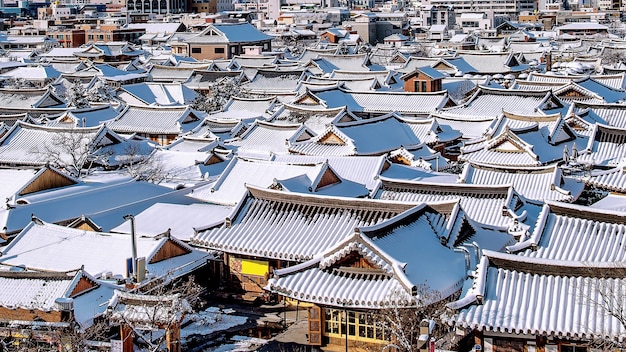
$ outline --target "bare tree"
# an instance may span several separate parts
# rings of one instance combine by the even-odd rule
[[[114,99],[116,95],[114,89],[105,82],[99,79],[90,90],[89,88],[88,94],[89,100],[93,102],[108,102]]]
[[[163,162],[157,157],[157,150],[148,144],[132,143],[125,150],[124,158],[126,159],[125,170],[130,176],[136,179],[155,183],[159,183],[164,181],[171,176],[169,170]]]
[[[185,315],[194,311],[194,307],[199,307],[202,302],[198,299],[205,290],[197,283],[192,275],[191,277],[170,282],[166,280],[157,280],[155,285],[144,286],[145,291],[130,294],[118,292],[110,313],[111,322],[117,323],[129,327],[137,338],[138,343],[145,345],[151,351],[155,352],[168,351],[167,341],[168,339],[167,332],[178,329]],[[180,340],[174,342],[180,344]]]
[[[395,303],[382,311],[382,322],[391,335],[391,342],[383,349],[405,352],[419,351],[432,336],[440,346],[453,343],[449,338],[450,328],[442,322],[447,314],[446,303],[450,302],[452,298],[442,299],[441,294],[437,291],[432,290],[429,286],[422,284],[417,287],[417,294],[409,299],[405,292],[395,292],[390,295],[390,300]],[[423,336],[424,327],[428,332],[428,339],[424,341]]]
[[[92,144],[93,133],[78,129],[56,133],[49,142],[40,147],[35,147],[30,151],[34,154],[39,154],[44,161],[57,168],[64,170],[74,177],[79,177],[89,172],[90,169],[100,161],[109,156],[109,153],[103,153],[101,148],[94,148]]]
[[[575,293],[580,304],[590,311],[599,313],[599,315],[589,317],[598,321],[598,326],[603,326],[602,322],[609,320],[617,320],[621,328],[621,333],[616,336],[608,336],[606,331],[592,331],[587,321],[579,328],[584,329],[583,333],[590,338],[590,344],[595,348],[603,350],[610,350],[623,349],[626,336],[626,267],[624,263],[612,263],[608,265],[587,264],[583,267],[580,280],[575,280]]]

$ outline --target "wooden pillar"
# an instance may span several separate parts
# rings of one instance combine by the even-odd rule
[[[166,334],[167,352],[181,352],[180,331],[180,323],[175,323],[166,330]]]
[[[481,351],[484,350],[483,341],[483,334],[482,330],[474,330],[474,346],[479,346],[481,347]],[[478,352],[476,351],[475,351],[473,352]]]
[[[120,327],[120,335],[122,342],[122,351],[125,352],[134,352],[133,335],[132,329],[129,326],[125,324],[121,324]]]

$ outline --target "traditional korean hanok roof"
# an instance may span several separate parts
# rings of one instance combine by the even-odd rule
[[[521,256],[536,259],[578,263],[582,266],[587,263],[615,263],[626,262],[626,253],[616,249],[626,236],[626,213],[592,208],[576,205],[551,202],[547,202],[540,213],[534,230],[525,234],[518,243],[506,249],[512,253],[516,252]]]
[[[406,147],[402,146],[395,150],[391,151],[388,155],[388,160],[393,163],[415,167],[421,168],[427,170],[433,170],[437,172],[449,169],[451,166],[448,159],[444,157],[438,152],[430,148],[425,143],[417,146]]]
[[[34,108],[45,109],[63,109],[67,108],[66,102],[48,89],[5,89],[0,89],[0,109],[5,110],[26,110]]]
[[[86,271],[92,273],[96,278],[108,272],[119,278],[126,277],[126,259],[131,256],[131,245],[129,236],[124,234],[102,233],[64,227],[48,223],[36,219],[26,226],[8,246],[3,249],[1,263],[8,265],[23,265],[28,268],[57,271],[69,271],[82,268]],[[165,237],[159,239],[136,237],[136,246],[138,258],[145,257],[146,267],[152,278],[159,277],[171,273],[173,278],[186,274],[206,264],[207,259],[211,258],[210,254],[192,248],[174,237]],[[61,255],[61,253],[72,253],[72,255]]]
[[[304,63],[308,62],[309,60],[313,58],[317,58],[320,54],[325,54],[332,55],[336,53],[338,48],[334,47],[324,48],[320,48],[306,47],[302,52],[302,54],[298,57],[297,61]]]
[[[190,131],[203,122],[188,106],[175,106],[171,107],[159,106],[132,106],[128,105],[114,120],[106,121],[106,125],[116,132],[124,133],[163,134],[172,134],[176,135]]]
[[[193,72],[187,81],[185,82],[185,86],[195,90],[210,90],[215,83],[215,82],[224,77],[232,77],[237,84],[244,82],[248,79],[246,77],[243,73],[243,71],[214,71],[196,68],[194,68]]]
[[[248,185],[249,195],[242,200],[232,218],[227,218],[225,223],[199,232],[191,238],[191,243],[196,246],[237,254],[299,262],[309,260],[347,236],[357,227],[377,224],[413,207],[416,204],[408,203],[300,194],[259,188]]]
[[[104,57],[111,58],[115,58],[121,56],[126,56],[135,57],[144,53],[144,51],[140,49],[136,49],[127,42],[96,42],[85,46],[82,50],[74,53],[75,56],[83,58],[100,58]]]
[[[241,85],[241,89],[252,94],[283,94],[287,93],[294,94],[299,81],[303,79],[306,75],[305,71],[301,70],[290,71],[270,70],[263,70],[259,69],[254,76],[247,82]]]
[[[195,69],[194,68],[180,67],[176,67],[159,65],[155,65],[150,68],[149,72],[150,76],[154,82],[166,82],[164,83],[178,82],[182,83],[187,82],[193,73]]]
[[[567,124],[564,118],[557,116],[556,120],[535,122],[531,125],[515,128],[505,125],[504,130],[497,135],[477,143],[467,143],[461,149],[459,160],[467,161],[496,166],[537,166],[551,163],[564,159],[564,150],[576,149],[576,143],[584,146],[587,142],[587,138],[576,134]]]
[[[471,139],[482,138],[492,125],[494,121],[493,117],[487,116],[480,118],[465,119],[463,116],[455,115],[450,116],[445,113],[436,113],[429,115],[434,118],[440,126],[446,126],[452,130],[460,132],[464,139]]]
[[[363,185],[369,190],[374,190],[378,183],[377,179],[381,172],[388,167],[385,156],[379,156],[369,157],[365,156],[353,157],[314,156],[309,156],[288,154],[286,155],[274,155],[272,161],[279,163],[287,163],[295,165],[305,165],[318,164],[326,162],[343,180],[348,180]]]
[[[548,115],[559,113],[566,115],[570,106],[563,102],[550,91],[519,91],[481,87],[466,102],[461,105],[444,109],[442,113],[448,116],[454,116],[463,117],[467,119],[483,119],[486,117],[496,118],[505,111],[518,115],[527,116],[534,116]]]
[[[205,117],[204,121],[191,131],[187,136],[195,138],[213,141],[218,139],[223,140],[228,140],[236,137],[245,131],[249,127],[244,123],[252,123],[248,119],[241,121],[230,118],[222,119],[211,117]]]
[[[39,56],[43,58],[50,58],[55,59],[53,58],[64,59],[74,59],[77,57],[73,54],[76,52],[79,52],[83,50],[83,48],[70,48],[57,47],[50,49],[50,51],[44,53],[40,53]]]
[[[305,164],[297,163],[293,164],[280,162],[246,160],[234,157],[215,183],[197,188],[190,196],[206,201],[218,204],[233,205],[238,203],[246,193],[246,185],[253,185],[261,187],[269,187],[281,180],[297,179],[308,180],[312,193],[322,192],[320,194],[345,195],[355,196],[355,183],[360,183],[350,174],[355,171],[342,168],[328,172],[324,162]],[[363,182],[359,191],[361,196],[366,188]],[[344,180],[347,182],[337,182],[337,180]],[[344,171],[347,175],[344,178]],[[324,178],[325,174],[329,178]]]
[[[232,157],[232,151],[225,149],[217,149],[222,147],[215,147],[211,148],[205,145],[200,151],[178,151],[166,149],[158,149],[151,157],[167,176],[165,182],[174,188],[180,185],[184,185],[189,186],[194,184],[205,183],[208,181],[215,181],[220,174],[224,171]]]
[[[42,312],[60,311],[64,308],[55,301],[60,298],[73,298],[84,292],[77,287],[81,279],[85,279],[91,283],[91,289],[97,288],[99,284],[87,274],[80,270],[74,273],[58,272],[35,272],[13,271],[0,271],[0,280],[2,292],[0,300],[0,306],[6,309],[12,310],[17,309],[34,310]],[[77,293],[73,293],[76,289]]]
[[[309,83],[327,85],[332,85],[336,84],[340,85],[349,90],[358,91],[379,90],[381,87],[378,80],[375,78],[359,78],[337,79],[326,77],[309,76],[306,81]],[[306,89],[307,85],[300,84],[299,86],[298,93],[304,93],[303,89]]]
[[[365,78],[376,78],[380,86],[395,90],[403,90],[403,81],[399,79],[398,74],[394,71],[390,70],[378,71],[365,71],[343,70],[334,70],[329,77],[336,80],[360,79]]]
[[[434,120],[407,120],[395,114],[388,114],[374,118],[342,123],[337,123],[328,127],[325,132],[306,141],[292,143],[289,148],[290,152],[306,155],[333,155],[337,156],[356,155],[380,155],[398,148],[403,145],[409,147],[419,145],[423,143],[432,144],[438,142],[441,134],[441,141],[449,141],[460,137],[460,133],[440,127]]]
[[[582,79],[575,81],[575,84],[581,87],[598,95],[607,103],[623,102],[626,97],[626,91],[622,88],[615,88],[611,86],[597,78],[587,77]]]
[[[125,140],[104,126],[85,128],[65,128],[40,126],[27,123],[18,120],[12,127],[0,140],[0,164],[14,166],[19,165],[42,166],[49,162],[50,153],[59,153],[60,162],[64,162],[71,166],[71,157],[68,150],[64,149],[61,142],[73,136],[83,136],[79,142],[81,148],[85,148],[103,157],[106,148],[107,153],[113,145],[122,144]],[[108,162],[106,158],[101,160],[103,163]]]
[[[534,72],[530,72],[526,80],[528,81],[547,82],[565,84],[569,83],[572,80],[583,80],[587,78],[587,76],[577,75],[563,75],[545,74]],[[626,88],[626,73],[621,73],[621,74],[594,76],[589,77],[594,80],[614,89],[621,90]]]
[[[237,120],[270,119],[273,114],[273,112],[277,107],[278,100],[273,96],[257,98],[243,98],[232,96],[224,106],[221,111],[212,113],[207,116],[208,119],[221,120],[229,120],[227,119]]]
[[[115,67],[107,63],[95,63],[91,67],[81,71],[75,72],[72,76],[83,77],[87,77],[96,76],[101,77],[105,80],[115,82],[122,82],[148,78],[149,74],[145,70],[137,71],[125,71],[121,69]]]
[[[244,133],[234,139],[225,141],[224,144],[229,147],[233,147],[237,149],[237,153],[241,155],[244,153],[249,156],[258,155],[268,157],[269,153],[282,154],[288,153],[289,146],[296,142],[308,140],[314,136],[314,132],[305,127],[303,124],[293,124],[289,125],[264,122],[259,120],[255,120]]]
[[[369,71],[371,70],[367,67],[369,62],[368,55],[366,54],[342,55],[337,55],[319,54],[317,59],[322,59],[328,62],[338,70],[355,71]]]
[[[272,37],[263,33],[247,22],[243,22],[245,23],[211,24],[205,29],[196,35],[186,39],[185,42],[192,43],[232,43],[230,44],[253,42],[270,41]]]
[[[626,164],[623,158],[622,161],[615,167],[608,170],[603,170],[593,171],[589,176],[584,178],[585,183],[586,183],[597,188],[614,192],[626,193]]]
[[[331,110],[317,107],[295,106],[287,103],[283,103],[283,107],[277,110],[275,115],[271,118],[270,122],[282,124],[304,123],[305,126],[317,134],[323,133],[326,130],[327,126],[337,120],[338,116],[345,112],[345,109],[339,108]]]
[[[579,113],[579,114],[585,118],[590,123],[600,123],[609,126],[626,129],[626,105],[622,104],[592,104],[588,105],[584,103],[577,103],[576,106],[585,109]]]
[[[356,228],[356,234],[344,239],[311,260],[293,267],[275,271],[275,276],[269,280],[267,287],[270,291],[292,298],[326,306],[379,309],[391,306],[412,306],[431,303],[449,296],[460,289],[465,277],[465,265],[463,255],[441,244],[439,240],[440,229],[433,224],[443,221],[444,216],[426,205],[419,205],[379,224]],[[361,258],[368,263],[367,268],[356,268],[350,265]],[[397,246],[402,242],[405,246]]]
[[[5,79],[24,79],[33,82],[49,82],[55,79],[62,74],[52,66],[45,65],[38,65],[35,66],[18,67],[10,71],[0,74],[0,80]]]
[[[53,120],[49,119],[46,122],[46,126],[55,127],[71,126],[78,127],[94,127],[98,126],[104,122],[112,119],[119,115],[119,111],[108,103],[104,105],[80,109],[68,110]]]
[[[487,74],[502,74],[516,72],[520,72],[528,68],[529,66],[520,62],[513,53],[484,53],[464,52],[460,52],[459,56],[472,67],[477,71],[474,73]],[[464,73],[471,73],[468,71],[460,70]]]
[[[59,222],[78,218],[83,214],[105,216],[113,210],[122,210],[126,206],[134,205],[133,211],[141,211],[156,202],[158,197],[165,199],[168,195],[177,193],[168,188],[143,181],[137,181],[127,178],[96,182],[83,182],[73,185],[21,195],[16,195],[9,203],[9,208],[4,215],[0,216],[2,232],[7,235],[12,235],[24,228],[30,221],[33,214],[48,222]],[[124,214],[119,215],[116,225],[120,223]],[[93,199],[99,199],[95,203]]]
[[[468,290],[462,292],[461,299],[447,306],[460,311],[448,322],[460,327],[482,330],[486,332],[507,332],[512,335],[525,334],[588,340],[595,338],[622,339],[626,332],[622,324],[615,318],[610,316],[600,302],[602,299],[598,290],[617,290],[625,284],[626,278],[618,276],[623,270],[623,263],[585,263],[573,260],[550,260],[533,258],[484,250],[482,258],[474,274],[474,278],[468,280]]]
[[[423,93],[401,92],[353,92],[340,87],[334,88],[330,88],[326,87],[319,90],[310,89],[307,93],[295,98],[295,100],[291,103],[295,106],[304,105],[315,105],[333,109],[341,107],[345,107],[350,111],[382,114],[396,111],[407,116],[427,116],[431,113],[443,108],[451,102],[446,92]]]
[[[175,324],[181,324],[186,314],[194,311],[186,299],[180,297],[180,294],[161,295],[149,295],[145,294],[124,292],[116,290],[108,305],[110,312],[110,319],[114,322],[122,324],[131,324],[136,328],[150,330],[168,328]]]
[[[143,82],[138,84],[123,85],[118,92],[117,96],[128,104],[140,106],[140,105],[163,106],[186,105],[190,103],[199,95],[191,89],[180,83],[165,83]]]
[[[571,202],[575,201],[580,195],[584,187],[584,184],[572,178],[564,176],[559,168],[555,165],[551,165],[536,167],[506,167],[502,166],[496,167],[471,163],[467,163],[460,177],[460,182],[469,184],[484,185],[512,185],[515,190],[518,194],[531,201],[538,202],[549,200]]]
[[[589,164],[607,167],[613,167],[618,165],[626,154],[626,129],[612,127],[596,123],[593,127],[593,131],[585,149],[580,152],[578,159],[579,163]]]
[[[523,214],[529,206],[513,189],[510,185],[474,185],[439,183],[424,181],[399,180],[381,176],[381,183],[375,194],[376,199],[410,202],[441,202],[446,201],[451,202],[458,201],[468,219],[476,223],[507,230],[516,219],[527,223],[534,221],[533,217],[526,219],[531,211]]]
[[[98,283],[90,274],[80,270],[74,273],[52,272],[20,272],[4,271],[0,272],[0,280],[2,284],[2,301],[0,305],[7,309],[17,309],[34,310],[47,312],[68,309],[56,300],[73,301],[73,319],[84,329],[90,327],[94,318],[104,313],[106,309],[105,303],[113,294],[114,286],[106,283]],[[70,322],[59,322],[57,326],[66,327],[70,326]],[[12,323],[28,325],[29,322],[13,320]]]
[[[214,223],[223,223],[224,219],[232,213],[233,208],[219,205],[199,203],[187,204],[156,203],[135,216],[135,232],[138,236],[145,237],[157,237],[167,232],[181,241],[189,241],[190,237],[194,234],[194,228],[199,228]],[[111,232],[118,233],[130,234],[131,230],[130,221],[127,221],[112,229]]]
[[[239,56],[234,56],[231,60],[236,63],[239,67],[252,68],[268,68],[275,65],[278,61],[276,56],[256,55],[237,55]]]

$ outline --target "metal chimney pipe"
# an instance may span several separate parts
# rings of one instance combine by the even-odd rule
[[[132,266],[133,272],[132,276],[133,276],[135,283],[137,279],[137,249],[136,240],[135,225],[134,216],[129,214],[122,217],[126,220],[130,220],[131,228],[131,233],[132,255]]]

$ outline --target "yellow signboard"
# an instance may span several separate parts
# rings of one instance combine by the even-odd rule
[[[264,261],[253,260],[247,259],[241,259],[241,274],[253,275],[260,276],[265,276],[268,272],[268,262]]]

